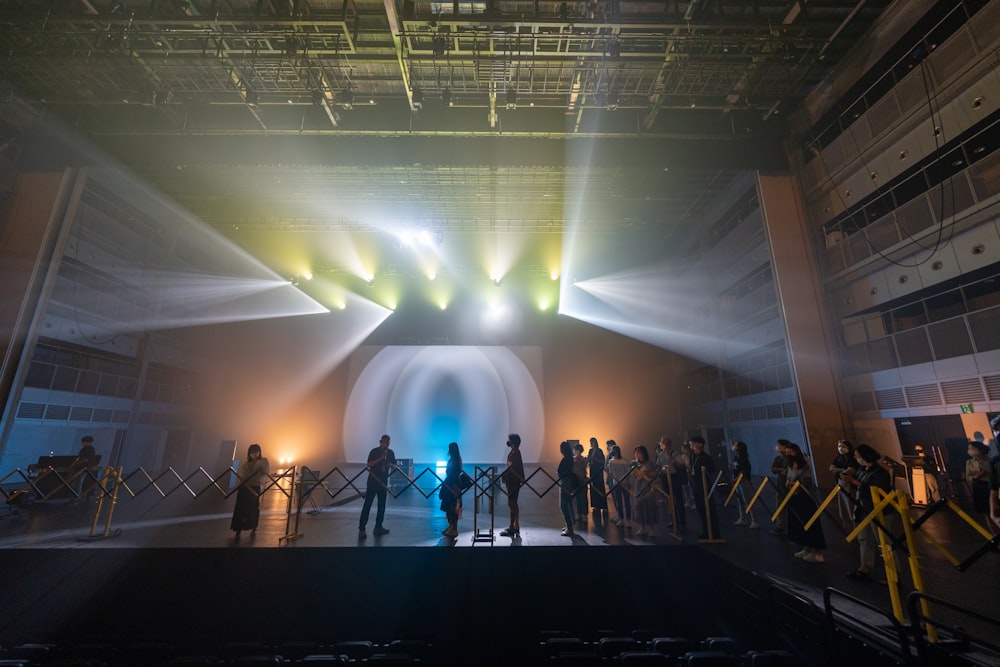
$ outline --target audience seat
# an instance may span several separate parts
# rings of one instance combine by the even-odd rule
[[[601,657],[608,658],[616,657],[622,653],[628,651],[637,651],[642,647],[633,637],[603,637],[598,642],[598,652]]]

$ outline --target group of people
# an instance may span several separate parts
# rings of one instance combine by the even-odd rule
[[[587,499],[589,494],[589,505],[595,513],[606,513],[609,509],[606,497],[610,494],[615,512],[614,524],[634,528],[634,537],[655,536],[656,526],[661,523],[669,524],[675,520],[679,530],[686,529],[687,494],[701,519],[701,539],[718,538],[720,534],[716,509],[705,489],[710,489],[715,478],[716,468],[714,461],[704,450],[706,441],[699,436],[690,439],[679,449],[674,449],[670,438],[663,436],[653,456],[645,445],[634,446],[630,462],[624,459],[619,445],[613,440],[607,440],[608,453],[606,458],[595,437],[590,439],[590,450],[584,459],[582,446],[574,441],[565,441],[560,444],[561,459],[557,471],[560,493],[560,509],[566,524],[561,533],[565,536],[575,536],[574,524],[587,521]]]
[[[675,450],[669,437],[663,436],[653,457],[644,445],[635,446],[630,461],[626,461],[617,442],[608,439],[606,457],[596,438],[591,438],[588,453],[578,441],[560,442],[560,459],[557,469],[560,509],[565,525],[560,534],[574,537],[576,524],[587,523],[588,511],[608,516],[610,495],[615,514],[614,525],[633,527],[635,537],[654,536],[657,524],[674,522],[681,532],[686,528],[686,509],[694,506],[700,518],[700,539],[720,538],[718,515],[712,495],[719,477],[714,459],[705,451],[705,439],[696,435]],[[823,563],[826,540],[820,520],[805,527],[818,508],[811,468],[800,446],[787,440],[778,440],[771,469],[779,506],[794,489],[770,532],[785,535],[802,548],[793,555],[808,562]],[[838,452],[829,469],[848,500],[853,522],[860,521],[874,511],[873,487],[888,493],[893,489],[892,472],[881,463],[883,457],[869,445],[854,445],[846,439],[837,443]],[[244,529],[255,535],[259,519],[259,500],[264,481],[269,475],[269,465],[258,444],[252,444],[237,474],[239,483],[231,527],[238,539]],[[366,465],[369,475],[359,523],[359,539],[366,538],[372,504],[377,504],[374,533],[378,536],[390,533],[384,522],[389,476],[397,464],[387,433],[369,453]],[[987,446],[974,442],[969,444],[966,477],[971,489],[975,507],[1000,529],[1000,459],[989,459]],[[448,447],[448,461],[439,491],[440,507],[448,521],[443,536],[454,539],[459,533],[463,493],[473,482],[463,470],[459,445],[453,441]],[[500,532],[500,536],[520,538],[519,490],[526,481],[518,433],[508,435],[506,466],[500,478],[507,497],[510,524]],[[738,513],[736,525],[757,529],[760,525],[748,505],[752,490],[752,470],[746,442],[733,442],[730,464]],[[884,515],[884,522],[872,522],[859,535],[860,565],[847,576],[857,580],[870,580],[876,561],[880,530],[892,531],[898,521],[889,510]]]

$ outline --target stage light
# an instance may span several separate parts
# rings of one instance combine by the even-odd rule
[[[417,237],[421,244],[430,248],[433,244],[433,236],[429,230],[422,230],[418,233]]]
[[[312,273],[306,273],[304,276],[307,281],[309,281],[313,280],[313,276],[314,277]]]
[[[427,275],[427,276],[430,281],[434,281],[436,279],[437,275],[434,271],[430,271]]]
[[[447,302],[443,301],[438,304],[440,309],[442,311],[446,310],[448,306]]]
[[[545,311],[549,308],[551,304],[550,303],[547,299],[543,299],[539,301],[538,305],[540,310],[544,312]]]
[[[556,281],[560,278],[559,272],[555,271],[550,274],[551,281]]]

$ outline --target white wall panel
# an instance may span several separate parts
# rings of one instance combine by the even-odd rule
[[[874,372],[870,374],[871,382],[871,388],[874,390],[898,387],[902,385],[898,369],[889,369],[887,370]]]
[[[991,221],[967,231],[956,237],[952,242],[961,274],[966,273],[1000,261],[1000,237],[995,222]]]
[[[969,355],[932,362],[935,368],[936,376],[940,379],[974,376],[978,374],[978,371],[974,355]]]
[[[955,255],[953,244],[946,245],[942,244],[932,256],[925,261],[921,261],[917,269],[924,285],[931,286],[940,282],[956,277],[960,274],[959,264]]]
[[[900,380],[903,385],[923,384],[933,382],[937,380],[937,375],[933,362],[928,363],[905,366],[898,369]]]
[[[894,299],[919,290],[923,288],[922,278],[919,272],[916,268],[905,266],[890,265],[884,271],[890,296]]]

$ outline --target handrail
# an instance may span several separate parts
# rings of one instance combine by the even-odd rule
[[[895,617],[886,613],[881,609],[866,601],[835,588],[827,587],[823,591],[824,610],[828,623],[828,629],[830,633],[829,642],[832,647],[837,645],[834,640],[833,633],[839,625],[837,621],[839,613],[844,619],[857,620],[848,614],[834,607],[833,602],[833,597],[841,597],[855,604],[874,612],[888,620],[895,631],[900,653],[897,657],[907,663],[911,662],[912,653],[905,626]],[[851,626],[856,630],[863,628],[871,628],[869,624],[857,622]]]
[[[1000,664],[1000,645],[975,638],[959,625],[932,619],[924,612],[929,602],[936,606],[992,626],[1000,633],[1000,620],[961,606],[946,601],[942,599],[920,591],[913,591],[907,597],[906,602],[909,614],[911,632],[921,663],[930,667],[938,656],[932,655],[931,644],[939,651],[949,646],[958,646],[967,652],[968,647],[972,644],[992,652],[992,659],[983,664]],[[927,641],[932,639],[930,629],[936,633],[941,630],[946,630],[955,642]]]

